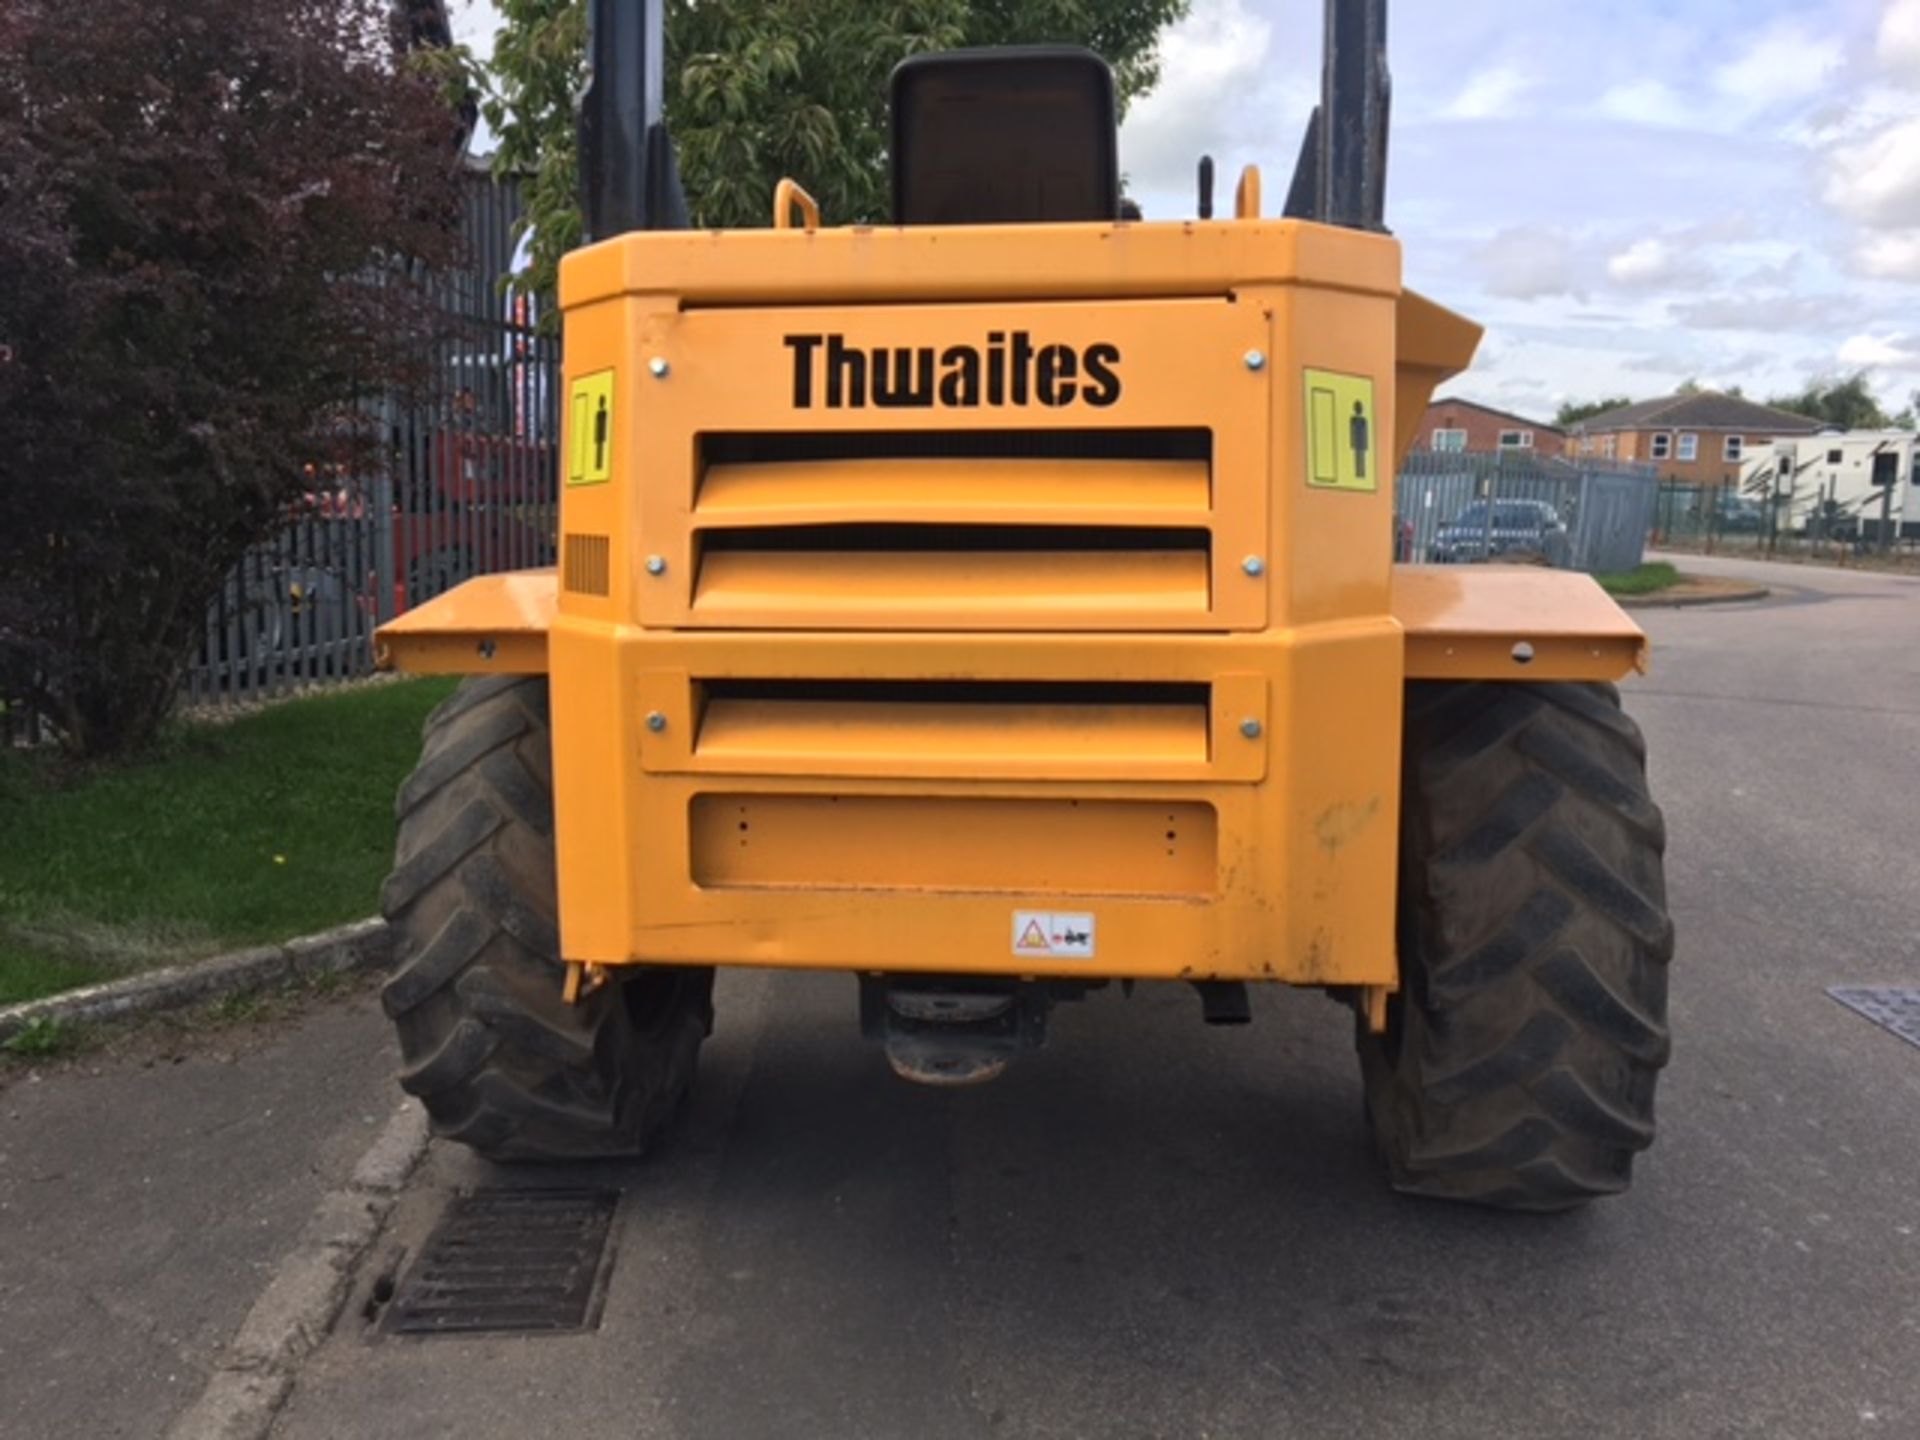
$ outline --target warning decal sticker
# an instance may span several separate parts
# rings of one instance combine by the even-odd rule
[[[1308,442],[1308,482],[1311,486],[1373,493],[1378,487],[1380,441],[1374,421],[1374,396],[1372,379],[1307,368],[1305,375]]]
[[[1017,911],[1013,915],[1012,949],[1015,956],[1070,958],[1092,958],[1095,953],[1095,917],[1089,913],[1060,913]]]
[[[609,369],[578,378],[572,382],[569,393],[567,485],[605,484],[610,478],[613,423],[614,371]]]

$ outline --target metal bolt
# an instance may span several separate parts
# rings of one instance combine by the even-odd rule
[[[1242,561],[1242,568],[1244,573],[1251,577],[1258,577],[1264,573],[1265,565],[1261,557],[1249,555]]]
[[[667,569],[667,563],[663,556],[657,555],[648,556],[645,562],[645,567],[648,574],[657,577],[664,574]]]
[[[655,733],[663,731],[667,726],[667,720],[664,714],[658,711],[654,711],[649,713],[646,719],[646,723],[649,730]]]
[[[656,356],[649,361],[648,368],[652,376],[657,379],[666,378],[670,372],[669,362],[663,357]]]
[[[1243,736],[1248,739],[1255,739],[1260,737],[1263,728],[1260,721],[1255,718],[1249,717],[1241,721],[1240,730]]]
[[[1264,352],[1258,349],[1251,349],[1244,354],[1244,362],[1249,371],[1260,371],[1265,367],[1266,359]]]

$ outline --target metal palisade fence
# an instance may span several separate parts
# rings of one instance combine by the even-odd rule
[[[1910,507],[1895,508],[1893,495],[1881,492],[1838,501],[1815,490],[1783,493],[1727,486],[1664,482],[1659,487],[1653,527],[1654,543],[1677,550],[1819,559],[1843,564],[1870,555],[1906,568],[1920,561],[1920,519]]]
[[[1655,514],[1658,484],[1652,467],[1540,457],[1525,451],[1477,454],[1418,451],[1409,455],[1396,480],[1395,529],[1396,559],[1428,563],[1528,562],[1598,573],[1631,570],[1640,563]]]
[[[368,674],[373,668],[373,632],[380,623],[476,574],[552,564],[555,546],[558,342],[537,332],[538,316],[530,299],[509,295],[502,284],[515,265],[512,227],[519,214],[518,188],[475,169],[469,179],[465,207],[466,263],[435,275],[430,282],[447,321],[417,389],[369,400],[380,440],[378,461],[364,473],[316,472],[279,531],[244,557],[209,610],[202,642],[186,676],[189,704],[220,704],[266,698],[292,689]]]

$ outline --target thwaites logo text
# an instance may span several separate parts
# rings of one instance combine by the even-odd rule
[[[982,345],[861,347],[839,334],[796,334],[783,337],[792,357],[792,391],[794,408],[959,408],[1087,405],[1101,408],[1113,405],[1121,397],[1120,348],[1102,341],[1079,348],[1063,344],[1037,344],[1027,331],[988,332]]]

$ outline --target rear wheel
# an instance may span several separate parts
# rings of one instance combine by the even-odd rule
[[[1395,1187],[1407,1192],[1519,1210],[1558,1211],[1628,1187],[1633,1156],[1654,1139],[1654,1082],[1669,1053],[1665,990],[1674,934],[1664,906],[1664,823],[1646,788],[1644,744],[1611,685],[1465,682],[1408,685],[1398,931],[1403,987],[1390,1003],[1385,1035],[1360,1034],[1369,1118]]]
[[[547,685],[545,677],[490,677],[466,681],[427,721],[421,762],[399,792],[396,866],[383,891],[383,908],[395,938],[395,966],[381,998],[397,1029],[403,1057],[402,1086],[424,1102],[436,1132],[498,1160],[543,1160],[638,1154],[672,1116],[691,1082],[698,1048],[711,1028],[712,969],[625,969],[574,1005],[563,1000],[564,966],[559,961]]]

